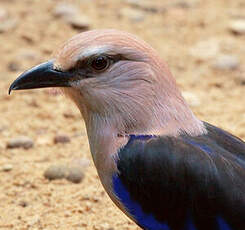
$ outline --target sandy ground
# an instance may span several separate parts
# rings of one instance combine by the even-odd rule
[[[0,229],[17,229],[21,230],[32,229],[57,229],[61,230],[90,229],[98,230],[127,229],[138,229],[135,225],[116,208],[105,193],[99,181],[93,164],[90,155],[85,127],[78,110],[70,100],[61,95],[47,89],[13,92],[10,97],[7,93],[10,83],[24,70],[43,61],[50,59],[54,50],[67,39],[84,29],[72,28],[70,21],[57,15],[57,6],[63,2],[56,0],[0,0],[0,52],[1,56],[0,75],[0,192]],[[77,9],[79,15],[83,17],[84,26],[90,29],[99,28],[115,28],[135,33],[156,48],[169,65],[180,87],[196,115],[201,119],[221,127],[245,139],[245,34],[235,32],[231,25],[235,20],[245,20],[245,5],[244,0],[191,0],[187,1],[159,0],[150,1],[124,0],[74,0],[65,2]],[[44,178],[43,173],[50,165],[67,164],[73,161],[89,161],[88,168],[84,167],[85,177],[81,183],[75,184],[64,179],[51,181]],[[33,140],[34,146],[28,150],[21,148],[10,149],[6,148],[7,142],[19,136],[27,136]],[[54,144],[53,139],[58,134],[64,134],[72,140],[65,144]],[[8,21],[7,26],[1,30],[1,23]],[[227,57],[222,59],[223,55]]]

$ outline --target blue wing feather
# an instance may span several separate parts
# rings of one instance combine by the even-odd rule
[[[222,217],[217,217],[217,221],[219,228],[219,230],[232,230],[232,229]]]
[[[144,212],[139,204],[131,199],[129,193],[117,175],[113,175],[113,186],[115,194],[120,200],[122,204],[123,204],[128,212],[137,222],[143,229],[152,230],[170,230],[169,226],[167,224],[157,221],[152,214],[148,213],[144,213]],[[185,229],[188,230],[195,230],[193,229]]]
[[[245,143],[241,140],[222,130],[205,123],[208,133],[202,136],[192,137],[184,134],[177,137],[138,136],[132,135],[129,141],[124,148],[119,151],[117,163],[119,173],[113,176],[113,186],[115,194],[138,224],[141,228],[152,230],[245,230],[245,224]]]

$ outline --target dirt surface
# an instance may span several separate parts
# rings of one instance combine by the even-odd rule
[[[0,126],[0,229],[47,229],[71,230],[80,229],[109,230],[116,229],[137,229],[136,225],[128,219],[111,202],[99,182],[95,168],[91,160],[85,127],[78,110],[70,100],[53,90],[48,89],[13,92],[11,96],[7,94],[10,83],[24,70],[52,57],[52,52],[64,41],[83,30],[99,28],[115,28],[135,33],[156,48],[169,65],[181,89],[196,115],[201,119],[221,127],[245,139],[245,35],[242,29],[242,23],[245,19],[245,0],[178,0],[151,0],[147,1],[139,0],[78,0],[63,2],[56,0],[0,0],[0,51],[1,55],[0,76],[0,111],[1,115]],[[43,175],[46,169],[53,165],[72,165],[74,162],[84,168],[85,178],[79,183],[73,183],[65,179],[48,181]],[[6,148],[7,144],[20,136],[28,137],[33,146],[26,148]],[[54,141],[57,135],[63,135],[67,141]],[[76,10],[77,18],[73,22],[69,19]],[[240,21],[240,29],[233,24]]]

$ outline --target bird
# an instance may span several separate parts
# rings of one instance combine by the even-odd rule
[[[9,91],[39,88],[50,87],[58,87],[76,104],[85,122],[92,158],[102,184],[112,201],[132,220],[141,228],[147,230],[245,230],[245,142],[239,138],[224,130],[199,119],[194,115],[177,86],[176,82],[167,65],[155,49],[135,35],[114,29],[99,29],[80,33],[71,38],[58,48],[54,54],[54,58],[30,69],[23,73],[11,84]]]

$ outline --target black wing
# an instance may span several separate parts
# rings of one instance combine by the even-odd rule
[[[134,217],[140,226],[146,229],[158,229],[181,230],[185,229],[198,230],[228,230],[232,229],[237,230],[245,230],[245,143],[238,138],[220,129],[205,123],[208,133],[205,135],[195,137],[191,137],[187,135],[182,135],[178,137],[152,137],[132,136],[126,146],[120,150],[117,164],[119,169],[118,180],[114,184],[115,193],[119,197],[126,208]],[[148,221],[138,212],[143,212],[150,217]],[[166,225],[156,225],[155,221]],[[119,180],[122,184],[119,187]]]

